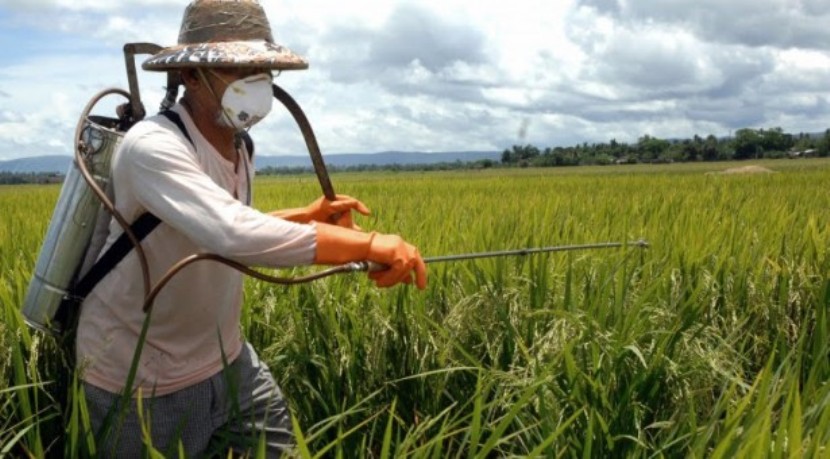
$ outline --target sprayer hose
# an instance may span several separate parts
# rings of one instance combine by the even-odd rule
[[[139,240],[131,230],[130,225],[117,210],[115,206],[95,180],[87,168],[83,155],[87,147],[81,137],[83,129],[93,107],[104,97],[111,94],[119,94],[132,101],[130,93],[115,87],[100,92],[93,97],[84,109],[76,129],[76,142],[75,159],[82,176],[105,208],[116,220],[122,228],[133,245],[138,257],[143,279],[145,296],[144,311],[149,311],[159,291],[182,269],[188,265],[201,260],[210,260],[224,264],[257,279],[277,284],[290,285],[309,282],[335,274],[358,270],[359,264],[349,264],[338,266],[310,275],[292,278],[275,277],[261,273],[239,263],[215,254],[199,254],[186,257],[171,267],[159,281],[151,287],[147,257]],[[313,131],[307,118],[300,107],[289,94],[277,86],[273,84],[273,94],[289,111],[297,123],[305,140],[316,174],[327,199],[335,200],[336,196]]]

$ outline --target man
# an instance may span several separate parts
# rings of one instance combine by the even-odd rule
[[[193,253],[211,252],[247,265],[277,267],[369,260],[389,267],[370,275],[380,287],[413,282],[422,290],[426,284],[426,268],[417,250],[397,236],[362,232],[353,228],[350,211],[369,212],[361,202],[345,196],[333,202],[321,199],[304,208],[264,214],[249,207],[253,167],[238,134],[268,114],[271,102],[271,70],[306,69],[306,61],[273,41],[268,20],[256,0],[194,0],[185,10],[178,46],[167,48],[143,63],[146,70],[180,72],[185,93],[171,116],[153,116],[130,128],[113,160],[116,209],[130,222],[149,211],[163,222],[142,241],[154,283],[176,262]],[[82,304],[77,337],[78,365],[94,430],[108,433],[98,450],[105,456],[126,457],[141,455],[146,434],[160,451],[177,453],[179,442],[188,456],[203,455],[216,439],[217,432],[230,433],[234,452],[247,452],[263,435],[270,455],[277,455],[293,444],[288,408],[271,374],[239,332],[243,276],[227,266],[210,262],[187,266],[161,292],[155,301],[132,387],[126,385],[146,314],[141,310],[145,293],[138,258],[133,250],[95,287]],[[126,390],[133,396],[129,406],[120,407],[119,396]],[[108,246],[123,230],[114,222]],[[334,215],[340,215],[336,226],[326,223]]]

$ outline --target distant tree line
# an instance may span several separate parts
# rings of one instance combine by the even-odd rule
[[[720,138],[710,135],[705,138],[695,135],[692,139],[670,140],[644,135],[634,145],[613,140],[607,143],[585,143],[569,147],[549,147],[542,150],[533,145],[515,145],[503,151],[500,161],[482,160],[471,162],[456,161],[451,163],[374,165],[361,165],[342,167],[328,166],[333,171],[429,171],[494,168],[499,167],[543,167],[648,163],[743,160],[749,159],[797,157],[830,157],[830,128],[821,135],[802,133],[795,135],[784,132],[781,127],[769,129],[739,129],[732,137]],[[287,175],[308,173],[309,167],[265,167],[256,173],[264,175]]]
[[[29,184],[40,184],[61,183],[63,180],[63,174],[56,173],[52,172],[48,173],[24,173],[0,172],[0,185]]]
[[[803,133],[796,135],[786,133],[780,128],[767,129],[740,129],[730,138],[718,138],[713,135],[703,138],[696,135],[692,139],[678,140],[668,140],[644,135],[634,144],[623,143],[612,140],[607,143],[583,144],[570,147],[555,147],[542,150],[532,145],[516,145],[503,151],[501,161],[503,165],[526,167],[540,167],[637,163],[655,163],[738,160],[768,158],[801,157],[811,156],[824,157],[830,156],[830,128],[822,135],[811,135]]]
[[[690,139],[665,139],[644,135],[634,145],[613,140],[606,143],[584,143],[569,147],[551,147],[540,149],[533,145],[515,145],[503,151],[500,162],[487,159],[468,162],[461,161],[423,164],[410,164],[335,166],[327,167],[332,171],[436,171],[482,169],[501,167],[547,167],[589,165],[741,160],[767,158],[830,157],[830,129],[819,135],[802,133],[796,135],[784,132],[780,127],[769,129],[739,129],[729,138],[720,138],[710,135],[705,138],[696,135]],[[64,176],[54,173],[20,173],[0,172],[0,184],[59,183]],[[268,167],[257,170],[258,175],[294,175],[309,173],[310,167]]]
[[[499,166],[500,162],[488,159],[484,159],[469,162],[461,161],[418,164],[388,164],[384,165],[370,164],[365,164],[345,166],[327,165],[328,170],[334,172],[390,171],[443,171],[456,170],[485,169]],[[291,167],[278,167],[268,166],[257,170],[257,175],[289,175],[308,174],[310,167],[297,166]]]

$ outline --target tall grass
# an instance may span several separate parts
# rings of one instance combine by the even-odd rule
[[[829,162],[817,160],[762,163],[780,172],[768,175],[705,175],[706,168],[724,168],[724,164],[587,168],[459,173],[335,174],[336,191],[359,197],[373,209],[373,215],[357,222],[365,228],[402,234],[426,256],[597,241],[649,240],[652,246],[429,265],[430,287],[423,293],[406,287],[377,291],[363,275],[343,276],[293,288],[248,281],[243,316],[245,334],[274,372],[294,411],[300,457],[481,457],[504,456],[624,457],[827,457],[830,453],[830,264],[827,257],[830,234]],[[53,340],[25,329],[18,311],[58,188],[17,187],[0,189],[0,267],[4,268],[0,294],[4,319],[0,331],[0,371],[0,452],[37,456],[51,452],[80,456],[94,452],[94,441],[84,436],[84,407],[68,378],[66,407],[58,405],[60,363]],[[259,180],[255,193],[258,208],[294,207],[320,195],[311,176]]]

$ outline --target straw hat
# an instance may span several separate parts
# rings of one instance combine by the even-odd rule
[[[197,67],[267,68],[273,70],[291,70],[308,68],[308,62],[287,48],[274,42],[270,25],[263,9],[257,0],[194,0],[189,4],[184,13],[178,41],[178,45],[165,48],[144,62],[143,69],[153,71],[163,71]]]

